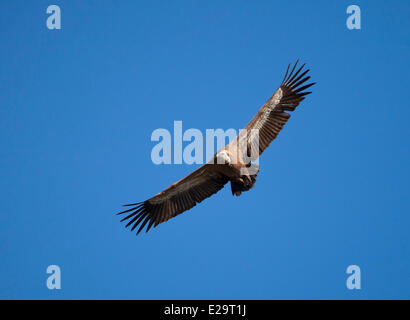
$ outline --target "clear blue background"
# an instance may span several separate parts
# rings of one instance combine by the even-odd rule
[[[71,1],[1,1],[0,9],[0,298],[47,299],[101,298],[148,299],[355,299],[410,298],[409,135],[410,100],[409,95],[410,1],[379,2],[373,1],[181,1]],[[232,197],[229,187],[188,212],[137,237],[122,225],[115,213],[126,203],[145,200],[193,170],[195,165],[154,165],[151,160],[151,132],[158,128],[173,129],[173,120],[183,120],[183,128],[243,128],[280,83],[287,65],[298,58],[307,63],[317,84],[261,159],[261,172],[255,188],[239,198]],[[346,268],[353,263],[361,267],[362,290],[351,291],[346,288]],[[60,265],[62,275],[62,290],[46,289],[46,267],[52,264]],[[346,7],[351,4],[361,5],[362,30],[346,29]],[[61,6],[62,30],[48,30],[46,9],[51,3]]]

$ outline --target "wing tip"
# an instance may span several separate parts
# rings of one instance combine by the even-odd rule
[[[309,68],[307,69],[301,74],[300,73],[306,65],[306,63],[303,63],[295,73],[295,70],[300,60],[299,58],[298,58],[293,66],[293,67],[290,73],[288,73],[291,64],[288,64],[288,66],[283,80],[281,84],[281,86],[285,84],[289,84],[293,82],[294,85],[297,81],[298,81],[306,74],[311,70]],[[304,77],[303,82],[307,80]],[[299,73],[301,75],[298,77]]]
[[[285,101],[287,99],[295,100],[300,99],[305,96],[313,92],[303,92],[307,89],[316,84],[316,82],[312,82],[307,84],[304,84],[312,77],[307,73],[311,70],[308,68],[304,70],[302,69],[307,65],[305,63],[295,71],[297,65],[299,61],[298,58],[291,71],[288,75],[286,71],[284,82],[283,80],[280,87],[287,91],[286,97],[284,97]]]
[[[140,202],[131,204],[122,205],[126,207],[133,206],[132,208],[116,213],[119,215],[124,213],[131,212],[130,214],[120,220],[121,223],[126,220],[131,219],[125,226],[127,228],[131,226],[131,231],[134,231],[135,228],[140,225],[139,230],[135,233],[138,235],[144,228],[148,221],[152,221],[152,217],[150,209],[148,205],[148,200]],[[151,222],[149,228],[145,231],[148,231],[151,226]]]

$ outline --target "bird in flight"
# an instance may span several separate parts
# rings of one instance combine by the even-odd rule
[[[137,234],[141,232],[147,224],[146,232],[160,224],[190,209],[200,202],[216,193],[230,181],[232,194],[238,196],[254,187],[259,170],[259,166],[253,163],[277,136],[290,117],[289,111],[294,111],[301,101],[312,92],[304,91],[316,83],[305,84],[311,77],[306,75],[310,69],[304,70],[305,64],[297,69],[298,60],[289,73],[290,65],[288,65],[283,81],[276,91],[235,139],[220,150],[205,164],[185,177],[151,198],[142,202],[124,205],[130,208],[117,214],[127,214],[121,221],[129,220],[125,227],[131,226],[132,231],[139,226]]]

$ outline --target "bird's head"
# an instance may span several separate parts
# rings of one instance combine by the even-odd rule
[[[229,164],[231,163],[231,159],[228,154],[226,150],[225,150],[218,152],[216,155],[216,163],[219,164]]]

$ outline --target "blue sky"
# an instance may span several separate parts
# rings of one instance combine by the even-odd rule
[[[0,5],[0,156],[0,299],[410,299],[409,106],[410,3],[406,1],[385,2],[365,1],[177,1],[2,1]],[[158,128],[173,129],[173,120],[183,120],[183,129],[242,128],[276,89],[283,77],[287,65],[298,58],[307,63],[316,86],[260,160],[261,171],[254,189],[238,198],[232,197],[229,186],[191,210],[137,237],[122,225],[116,215],[122,204],[145,200],[192,171],[197,165],[154,165],[151,160],[151,133]],[[361,290],[347,290],[346,285],[346,268],[353,263],[361,268]],[[46,288],[46,267],[54,264],[61,267],[61,291]],[[62,30],[48,30],[46,9],[52,3],[61,7]],[[362,30],[348,30],[346,9],[352,3],[361,7]]]

